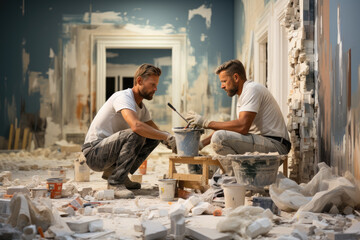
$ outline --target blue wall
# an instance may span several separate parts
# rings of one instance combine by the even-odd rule
[[[39,117],[40,105],[42,96],[40,92],[33,92],[29,94],[29,72],[38,72],[44,79],[48,79],[48,70],[54,68],[54,59],[49,57],[51,48],[56,56],[61,58],[62,49],[69,40],[63,24],[75,24],[88,25],[93,13],[112,11],[119,13],[124,19],[120,20],[103,22],[118,26],[122,26],[130,23],[150,26],[156,29],[161,29],[166,24],[171,24],[174,28],[173,34],[182,33],[179,29],[184,28],[197,63],[188,73],[189,87],[204,67],[201,63],[205,56],[207,63],[207,69],[209,76],[209,94],[214,97],[219,106],[230,106],[230,98],[223,98],[227,95],[214,87],[219,87],[218,81],[214,71],[218,63],[218,56],[221,56],[221,62],[234,58],[234,0],[228,0],[219,1],[213,0],[196,0],[174,1],[163,0],[145,1],[103,0],[80,0],[72,1],[66,0],[62,1],[48,0],[25,1],[17,0],[1,0],[0,5],[0,25],[3,32],[0,47],[0,136],[8,137],[9,125],[13,122],[15,117],[20,120],[21,102],[23,102],[24,112]],[[210,29],[206,27],[204,18],[196,15],[189,21],[188,16],[189,10],[196,9],[203,4],[212,10],[211,24]],[[29,54],[30,60],[28,68],[23,73],[23,51]],[[16,109],[9,107],[14,97]],[[207,35],[206,41],[200,41],[201,34]],[[52,106],[48,106],[50,110],[49,115],[55,110]],[[90,18],[84,18],[84,14],[89,12]],[[53,120],[60,124],[60,119]]]

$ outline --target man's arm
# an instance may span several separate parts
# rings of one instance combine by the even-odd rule
[[[147,138],[161,140],[165,140],[169,137],[169,133],[161,131],[158,128],[152,121],[149,121],[145,123],[140,121],[134,111],[133,111],[129,109],[122,109],[120,113],[121,113],[124,119],[128,124],[132,130],[134,132],[142,136]]]
[[[147,122],[144,122],[155,129],[160,130],[158,126],[151,120]]]
[[[209,128],[215,130],[227,130],[237,132],[243,134],[247,134],[256,115],[256,113],[254,112],[245,112],[245,111],[239,113],[239,118],[235,120],[223,122],[218,122],[212,121],[208,124],[207,128]]]

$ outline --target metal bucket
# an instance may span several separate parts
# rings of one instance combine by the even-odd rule
[[[178,156],[198,156],[199,149],[200,135],[204,133],[204,129],[196,129],[180,127],[174,127],[173,130],[175,137],[176,141],[177,153]]]

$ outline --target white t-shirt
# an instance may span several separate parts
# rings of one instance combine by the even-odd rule
[[[243,86],[242,92],[238,99],[237,106],[237,116],[239,116],[239,113],[244,111],[253,112],[257,113],[253,122],[249,130],[249,133],[258,134],[268,136],[282,137],[289,141],[289,137],[286,125],[283,116],[279,107],[276,101],[272,95],[267,88],[260,84],[250,80],[246,80]]]
[[[93,120],[91,124],[85,139],[85,144],[96,140],[100,140],[110,136],[118,131],[123,130],[130,128],[120,112],[123,109],[129,109],[135,112],[139,120],[143,122],[151,121],[151,117],[149,112],[143,103],[141,108],[136,104],[134,96],[132,89],[128,89],[116,92],[110,97],[100,109]]]

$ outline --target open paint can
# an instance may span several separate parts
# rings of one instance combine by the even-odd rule
[[[59,178],[48,178],[47,181],[47,188],[50,193],[50,198],[57,199],[57,198],[61,198],[62,187],[63,179]]]
[[[162,179],[160,180],[159,181],[159,193],[160,199],[166,201],[170,201],[174,200],[175,195],[176,181],[178,180],[174,179]]]

